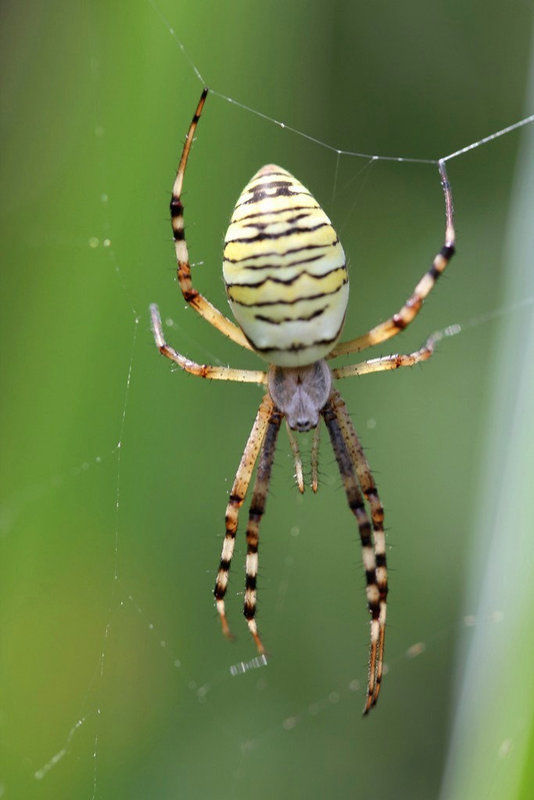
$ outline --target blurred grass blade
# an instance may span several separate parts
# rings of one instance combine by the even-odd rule
[[[468,608],[477,608],[476,627],[469,645],[458,659],[457,698],[441,800],[469,799],[522,800],[533,792],[534,629],[532,617],[534,608],[534,318],[531,304],[526,308],[506,316],[503,322],[492,368],[494,382],[487,427],[492,432],[488,442],[476,521],[475,549],[472,554]],[[534,126],[528,126],[522,135],[506,242],[503,253],[505,284],[503,301],[534,298]],[[531,73],[527,107],[531,111],[534,106],[534,68]],[[480,263],[480,280],[484,281],[484,265]]]

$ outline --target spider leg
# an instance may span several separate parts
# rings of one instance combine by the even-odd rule
[[[258,564],[259,527],[265,508],[268,488],[270,480],[277,438],[283,415],[277,408],[273,407],[269,417],[260,455],[258,467],[249,513],[249,517],[246,535],[247,542],[245,595],[244,604],[244,614],[250,631],[260,654],[264,654],[265,650],[258,632],[255,618],[256,610],[256,588]]]
[[[411,323],[420,310],[426,298],[447,266],[455,251],[455,234],[453,220],[453,209],[452,194],[447,175],[444,161],[439,161],[439,167],[440,177],[445,199],[446,215],[446,225],[444,245],[435,257],[429,270],[422,276],[408,299],[398,312],[389,319],[379,324],[366,333],[352,340],[337,344],[328,356],[329,359],[342,355],[356,352],[388,340],[402,331]]]
[[[222,333],[236,343],[247,349],[253,349],[241,329],[234,323],[227,318],[194,288],[192,284],[190,263],[185,234],[184,219],[184,209],[181,199],[184,177],[188,158],[198,122],[209,90],[205,88],[202,93],[187,134],[173,187],[170,205],[171,219],[176,256],[178,267],[177,272],[178,282],[184,298],[199,314]]]
[[[225,536],[214,591],[216,602],[216,607],[219,614],[223,633],[231,639],[231,635],[226,616],[224,598],[227,590],[230,566],[233,554],[238,521],[239,510],[243,504],[253,471],[272,413],[274,405],[268,393],[262,400],[238,468],[230,494],[225,516]]]
[[[344,440],[349,450],[359,483],[371,510],[376,568],[376,581],[380,595],[379,634],[378,651],[376,659],[376,670],[374,676],[374,685],[368,695],[364,713],[368,713],[371,707],[376,704],[380,690],[383,673],[383,664],[386,622],[388,583],[386,549],[386,542],[384,528],[384,512],[370,467],[344,401],[337,390],[333,390],[331,397],[331,402]]]
[[[357,363],[353,365],[349,365],[332,369],[333,377],[336,379],[392,370],[402,367],[412,366],[418,363],[428,360],[433,355],[435,344],[444,337],[439,331],[428,338],[424,345],[419,349],[409,354],[395,354],[380,357]]]
[[[328,430],[331,442],[343,482],[349,506],[357,521],[361,541],[362,555],[366,579],[366,596],[371,619],[369,669],[367,695],[364,713],[368,712],[372,705],[376,692],[377,659],[379,654],[381,605],[380,592],[377,579],[377,560],[371,534],[371,524],[365,508],[364,500],[358,484],[351,451],[347,443],[340,421],[339,413],[335,406],[341,398],[335,389],[321,412]]]
[[[187,372],[196,376],[211,379],[262,384],[266,383],[266,373],[262,371],[234,369],[223,366],[200,365],[177,352],[165,342],[158,306],[153,303],[150,307],[152,329],[156,345],[162,354],[174,362]]]

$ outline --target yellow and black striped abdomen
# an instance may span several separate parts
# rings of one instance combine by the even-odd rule
[[[269,362],[280,366],[293,367],[312,363],[324,357],[331,351],[341,332],[348,299],[348,277],[343,249],[328,217],[308,190],[286,170],[274,165],[268,165],[261,168],[244,189],[236,205],[225,239],[223,273],[229,302],[236,319],[256,351]]]

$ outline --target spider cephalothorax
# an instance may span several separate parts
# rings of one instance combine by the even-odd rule
[[[172,193],[171,214],[178,269],[178,281],[185,300],[211,324],[237,344],[254,351],[270,364],[268,371],[195,364],[166,344],[157,305],[150,306],[154,337],[160,352],[191,374],[214,379],[263,384],[266,389],[234,480],[226,511],[226,530],[214,592],[224,634],[230,635],[224,603],[240,510],[257,460],[258,464],[248,520],[244,614],[259,652],[265,652],[255,621],[259,526],[265,507],[277,436],[285,416],[299,490],[304,491],[303,471],[297,440],[292,432],[314,431],[311,452],[312,490],[317,491],[318,433],[321,416],[325,422],[351,510],[358,524],[366,582],[367,602],[371,618],[369,673],[364,714],[377,702],[382,679],[388,586],[383,510],[369,465],[344,403],[332,380],[413,365],[431,357],[436,337],[431,337],[414,353],[389,355],[331,369],[325,361],[359,351],[390,339],[410,324],[454,253],[454,237],[452,199],[444,162],[438,162],[446,208],[445,244],[402,307],[394,315],[357,338],[338,344],[347,308],[349,282],[343,250],[330,221],[310,192],[289,172],[272,164],[261,168],[248,183],[237,201],[225,239],[223,271],[228,299],[238,325],[229,320],[192,286],[181,199],[185,170],[193,138],[207,94],[205,88],[188,131]]]
[[[283,367],[271,366],[268,373],[268,386],[271,397],[278,408],[286,418],[289,426],[293,430],[304,432],[311,430],[318,425],[320,412],[329,398],[332,384],[332,375],[324,359],[303,367]]]

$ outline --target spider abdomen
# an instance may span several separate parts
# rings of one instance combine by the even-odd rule
[[[341,333],[348,299],[348,276],[343,249],[328,217],[307,189],[290,173],[274,164],[261,167],[246,186],[236,204],[225,239],[223,273],[229,302],[238,323],[258,354],[271,363],[281,366],[294,367],[312,363],[324,357],[331,351]]]

